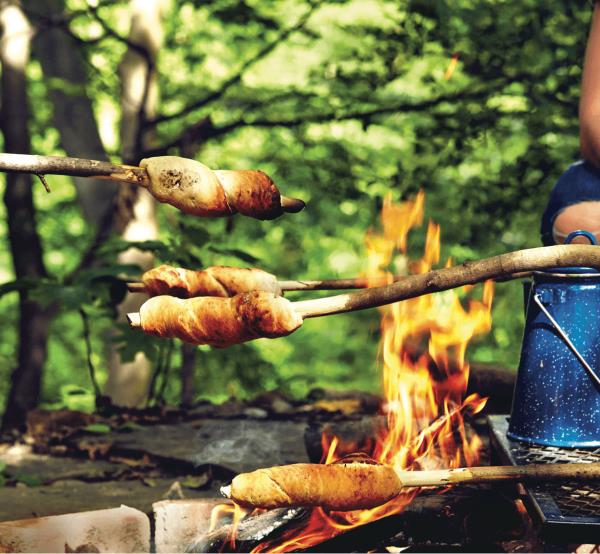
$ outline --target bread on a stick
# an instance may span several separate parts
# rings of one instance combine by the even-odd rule
[[[328,509],[342,511],[372,508],[383,504],[400,494],[402,485],[393,467],[361,461],[351,461],[346,463],[325,464],[295,464],[262,469],[236,476],[229,487],[225,488],[224,493],[238,504],[267,509],[292,506],[320,506]]]
[[[283,211],[280,193],[274,183],[264,172],[255,170],[213,170],[198,161],[174,156],[160,156],[141,160],[140,166],[146,170],[150,179],[149,192],[161,202],[172,204],[185,213],[206,217],[220,217],[239,213],[262,220],[270,220],[282,215]]]
[[[230,298],[214,297],[201,297],[186,299],[180,299],[169,296],[157,296],[146,301],[141,307],[139,312],[141,328],[146,332],[160,337],[177,338],[189,343],[225,347],[263,337],[274,338],[285,336],[297,329],[302,323],[302,318],[294,309],[292,303],[282,297],[267,292],[255,291],[236,295]]]
[[[275,276],[262,270],[251,268],[240,268],[217,266],[195,271],[182,268],[177,268],[164,264],[145,272],[142,276],[142,281],[149,296],[168,295],[176,296],[180,298],[190,298],[200,296],[207,296],[230,297],[242,292],[259,291],[271,292],[277,296],[281,296],[281,289]]]

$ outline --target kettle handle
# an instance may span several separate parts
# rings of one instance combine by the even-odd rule
[[[600,386],[600,378],[597,374],[583,357],[558,323],[543,304],[538,294],[532,294],[533,298],[540,309],[543,312],[553,325],[561,337],[573,352],[584,367],[592,379],[595,381],[596,385]]]
[[[585,237],[589,240],[591,245],[598,245],[597,239],[594,234],[593,234],[588,231],[582,230],[576,230],[570,233],[569,233],[564,242],[564,244],[571,244],[572,240],[579,236]]]

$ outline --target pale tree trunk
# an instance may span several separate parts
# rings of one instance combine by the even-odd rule
[[[3,32],[0,47],[0,57],[2,65],[1,90],[2,112],[2,131],[4,135],[5,151],[26,154],[30,152],[30,141],[28,127],[27,87],[25,71],[29,58],[31,30],[26,17],[17,5],[4,3],[0,11],[0,24]],[[4,429],[23,426],[27,411],[37,406],[40,397],[42,373],[47,354],[47,340],[51,315],[41,305],[30,298],[28,291],[21,291],[19,299],[19,339],[17,365],[11,376],[11,386],[2,425]],[[42,255],[42,245],[36,229],[35,212],[32,194],[32,181],[29,175],[8,173],[4,200],[7,208],[8,232],[16,279],[31,278],[37,279],[46,276]]]
[[[68,156],[102,160],[108,160],[100,137],[91,102],[86,92],[87,79],[81,46],[60,26],[45,28],[44,19],[51,20],[64,13],[66,9],[64,0],[23,0],[24,10],[30,10],[33,17],[39,18],[41,27],[33,43],[35,57],[40,61],[53,105],[53,120],[60,135],[60,142]],[[79,203],[87,221],[93,223],[100,235],[99,242],[110,233],[115,201],[118,185],[109,181],[74,178]]]
[[[155,67],[157,56],[163,40],[162,20],[168,5],[168,0],[131,0],[131,26],[128,41],[139,48],[129,47],[119,67],[122,85],[121,98],[121,138],[122,158],[127,163],[137,163],[144,150],[149,144],[150,138],[143,128],[144,122],[155,115],[158,97],[158,90]],[[147,397],[151,371],[151,363],[141,351],[137,353],[133,362],[122,363],[118,352],[113,346],[110,353],[109,370],[106,392],[117,405],[136,406],[144,403]],[[154,200],[145,190],[122,187],[120,205],[130,206],[129,216],[121,224],[123,238],[128,241],[140,241],[157,239],[158,233]],[[119,262],[125,264],[137,264],[144,270],[153,266],[152,254],[135,249],[130,249],[120,255]],[[138,310],[144,299],[142,295],[128,294],[118,309],[120,319],[125,320],[125,313]],[[125,209],[120,209],[119,214],[126,213]]]

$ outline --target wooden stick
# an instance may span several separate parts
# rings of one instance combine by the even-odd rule
[[[600,270],[600,248],[590,245],[558,245],[517,251],[477,261],[467,262],[457,266],[435,270],[423,274],[409,276],[399,281],[386,286],[362,290],[358,292],[292,303],[296,311],[304,318],[316,317],[361,310],[380,306],[419,296],[501,277],[517,273],[528,272],[556,267],[587,266]]]
[[[0,153],[0,171],[5,172],[44,174],[56,174],[112,180],[129,183],[148,188],[149,178],[146,170],[139,167],[116,164],[108,162],[66,157],[29,155],[20,154]]]
[[[403,487],[415,487],[446,486],[455,484],[482,483],[488,483],[502,481],[544,481],[589,480],[600,479],[600,463],[563,463],[559,464],[535,464],[519,466],[485,466],[427,471],[396,471],[399,477]]]
[[[501,277],[555,267],[585,266],[600,270],[600,247],[589,245],[574,245],[570,244],[543,247],[517,251],[477,261],[467,262],[457,266],[435,270],[422,274],[409,276],[392,284],[380,287],[367,289],[358,292],[292,303],[296,311],[303,319],[361,310],[380,306],[419,296]],[[139,313],[128,314],[132,328],[141,327]]]
[[[0,153],[0,172],[29,173],[41,176],[48,174],[55,174],[103,179],[132,184],[146,188],[151,184],[147,171],[140,167],[78,158],[4,153]],[[283,212],[296,213],[304,208],[305,204],[302,200],[291,198],[281,195],[280,200]]]
[[[374,279],[360,278],[331,279],[319,280],[282,280],[278,281],[280,289],[284,292],[294,292],[316,290],[337,290],[360,289],[377,286],[384,286],[390,282],[388,278]],[[496,278],[495,281],[502,282],[530,277],[532,272],[520,272]],[[141,293],[146,293],[146,286],[140,281],[131,281],[127,283],[128,292]],[[406,275],[392,277],[391,282],[396,282],[408,278]]]

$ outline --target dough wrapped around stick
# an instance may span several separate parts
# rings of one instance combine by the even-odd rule
[[[142,280],[145,290],[150,296],[169,295],[185,298],[205,296],[230,297],[242,292],[259,291],[270,292],[277,296],[281,296],[281,289],[275,276],[262,270],[251,268],[240,268],[217,266],[197,271],[174,267],[167,265],[162,265],[143,273]]]
[[[302,318],[294,309],[292,304],[284,298],[268,292],[255,291],[236,295],[230,298],[214,297],[201,297],[186,299],[180,299],[169,296],[157,296],[145,302],[139,312],[139,326],[147,333],[166,338],[178,338],[189,343],[225,347],[259,338],[275,338],[288,335],[302,325]],[[133,316],[138,314],[128,314],[130,321],[133,325]]]
[[[342,511],[372,508],[383,504],[400,494],[402,487],[401,481],[392,467],[364,461],[341,461],[330,465],[318,464],[295,464],[262,469],[236,476],[229,487],[223,487],[222,492],[238,504],[267,509],[292,506],[320,506],[327,509]]]
[[[173,205],[185,213],[206,217],[220,217],[237,213],[263,220],[270,220],[282,215],[284,211],[295,212],[299,211],[305,206],[302,201],[283,197],[271,179],[263,171],[253,170],[213,170],[198,161],[174,156],[161,156],[142,160],[139,166],[145,169],[149,177],[148,191],[159,201]]]

